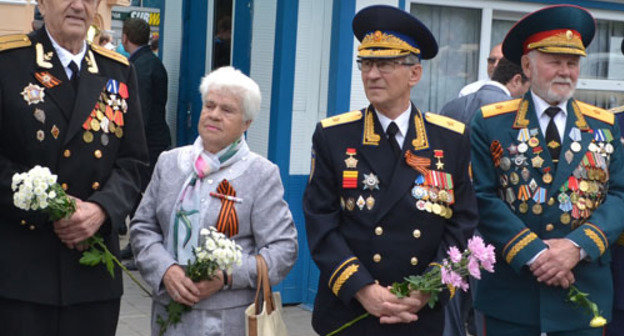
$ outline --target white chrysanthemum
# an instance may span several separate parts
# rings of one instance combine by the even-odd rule
[[[207,238],[205,244],[205,246],[208,251],[212,251],[216,249],[216,245],[213,239]]]
[[[200,231],[200,235],[205,236],[209,235],[210,231],[208,229],[204,228],[203,227]]]
[[[56,192],[52,190],[52,192],[51,190],[48,194],[48,198],[51,199],[52,199],[56,198],[57,194],[56,196]]]

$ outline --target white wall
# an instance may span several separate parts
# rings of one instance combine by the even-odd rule
[[[180,61],[182,42],[182,1],[168,1],[165,6],[164,14],[163,33],[163,39],[161,40],[162,60],[168,74],[168,93],[166,119],[171,131],[172,140],[175,147],[176,140],[177,118],[180,65]]]
[[[268,155],[268,145],[272,84],[272,78],[274,54],[275,29],[276,11],[276,0],[254,0],[252,36],[252,45],[250,71],[250,76],[259,84],[262,95],[262,99],[261,110],[249,129],[247,133],[247,141],[251,150],[265,157]]]
[[[290,175],[304,175],[309,174],[310,162],[311,140],[317,121],[326,116],[331,34],[332,8],[333,0],[299,0],[296,52],[292,118],[291,131],[290,166],[289,171]]]

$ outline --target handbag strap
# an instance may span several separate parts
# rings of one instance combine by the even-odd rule
[[[261,313],[262,307],[260,300],[260,291],[262,290],[263,293],[262,297],[263,301],[267,303],[267,314],[272,313],[275,309],[275,303],[273,299],[272,289],[271,288],[268,273],[268,268],[265,259],[260,255],[256,255],[257,271],[257,288],[255,297],[254,302],[256,314],[257,315]]]

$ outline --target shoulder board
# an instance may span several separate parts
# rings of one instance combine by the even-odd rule
[[[465,128],[465,124],[461,122],[451,118],[433,113],[428,111],[425,115],[427,122],[431,123],[436,125],[450,130],[463,135]]]
[[[107,49],[96,44],[91,44],[91,49],[97,53],[103,56],[114,60],[127,66],[129,65],[129,63],[128,59],[124,56],[114,51]]]
[[[606,123],[610,125],[613,125],[615,121],[615,115],[606,110],[586,103],[580,101],[576,101],[580,109],[582,114],[589,117]]]
[[[517,111],[522,100],[523,99],[513,99],[515,100],[510,100],[496,103],[487,105],[482,107],[481,109],[483,116],[483,118],[487,118],[502,114],[513,112]]]
[[[355,121],[359,120],[362,116],[362,112],[358,110],[348,112],[334,116],[321,120],[321,124],[323,128],[325,128],[338,125]]]
[[[0,36],[0,52],[13,49],[25,47],[29,46],[32,44],[28,36],[24,34],[14,34],[12,35]]]
[[[615,114],[618,114],[624,112],[624,105],[616,107],[615,107],[608,110],[608,112]]]

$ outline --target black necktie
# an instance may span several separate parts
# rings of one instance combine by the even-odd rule
[[[561,147],[561,141],[559,133],[553,118],[560,112],[560,107],[549,107],[545,112],[550,118],[546,131],[545,140],[546,138],[546,144],[554,164],[558,163]]]
[[[79,70],[77,64],[73,61],[71,61],[68,66],[71,69],[72,73],[70,80],[75,92],[77,93],[78,89],[79,79]]]
[[[391,122],[387,128],[386,133],[387,137],[388,135],[388,140],[394,153],[397,159],[398,158],[399,158],[401,154],[401,149],[396,139],[395,135],[396,135],[398,131],[398,127],[395,122]]]

